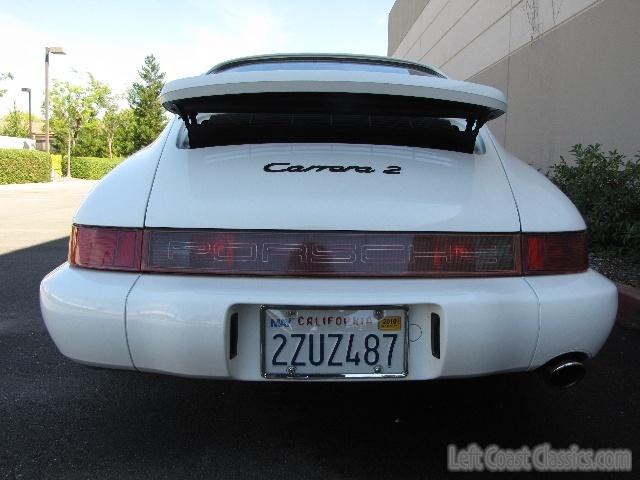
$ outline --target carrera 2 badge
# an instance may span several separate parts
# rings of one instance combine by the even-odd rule
[[[376,171],[373,167],[352,165],[348,166],[332,165],[313,165],[309,166],[299,165],[293,165],[289,163],[280,163],[276,162],[265,165],[262,169],[266,172],[273,173],[285,173],[283,172],[296,173],[319,172],[325,171],[335,173],[343,173],[351,171],[358,173],[373,173]],[[381,173],[388,174],[401,174],[401,166],[389,165]]]

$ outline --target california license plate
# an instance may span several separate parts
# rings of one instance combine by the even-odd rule
[[[400,377],[407,375],[408,329],[407,308],[400,306],[350,307],[330,308],[320,307],[268,306],[261,309],[262,334],[262,374],[267,378],[300,377],[333,377],[337,378]]]

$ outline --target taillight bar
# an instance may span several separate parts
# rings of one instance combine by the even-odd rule
[[[519,247],[515,236],[502,234],[425,234],[403,233],[220,231],[197,231],[150,230],[145,232],[143,270],[155,272],[172,272],[207,273],[225,275],[285,276],[407,277],[433,277],[519,274]]]
[[[535,275],[579,272],[586,270],[588,265],[585,232],[519,234],[471,233],[318,232],[189,230],[167,229],[121,229],[108,227],[74,226],[71,237],[69,260],[72,265],[89,268],[164,273],[193,273],[217,275],[285,276],[308,277],[401,277],[428,278]]]

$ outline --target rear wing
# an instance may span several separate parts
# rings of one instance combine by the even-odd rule
[[[369,72],[312,70],[300,71],[225,72],[181,79],[167,83],[161,92],[160,101],[167,110],[180,116],[186,125],[193,147],[204,146],[206,136],[215,134],[210,123],[202,120],[201,114],[278,114],[291,116],[291,124],[295,115],[360,115],[397,118],[462,119],[467,124],[459,133],[463,146],[456,150],[471,151],[479,130],[487,121],[498,117],[506,111],[506,100],[502,92],[491,87],[446,78]],[[282,137],[283,133],[279,130],[273,132]]]

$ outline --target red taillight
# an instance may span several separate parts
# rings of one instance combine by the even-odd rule
[[[70,242],[69,261],[72,265],[89,268],[112,270],[139,271],[140,267],[142,244],[142,231],[138,229],[123,229],[99,227],[73,226]]]
[[[588,267],[588,253],[586,236],[585,232],[567,232],[565,233],[551,233],[535,234],[531,233],[523,235],[523,274],[530,275],[574,273],[585,271]]]
[[[403,277],[503,276],[520,274],[520,258],[519,235],[505,234],[434,234],[400,233],[314,232],[216,231],[147,230],[145,234],[142,271],[202,273],[222,275],[288,276]]]

